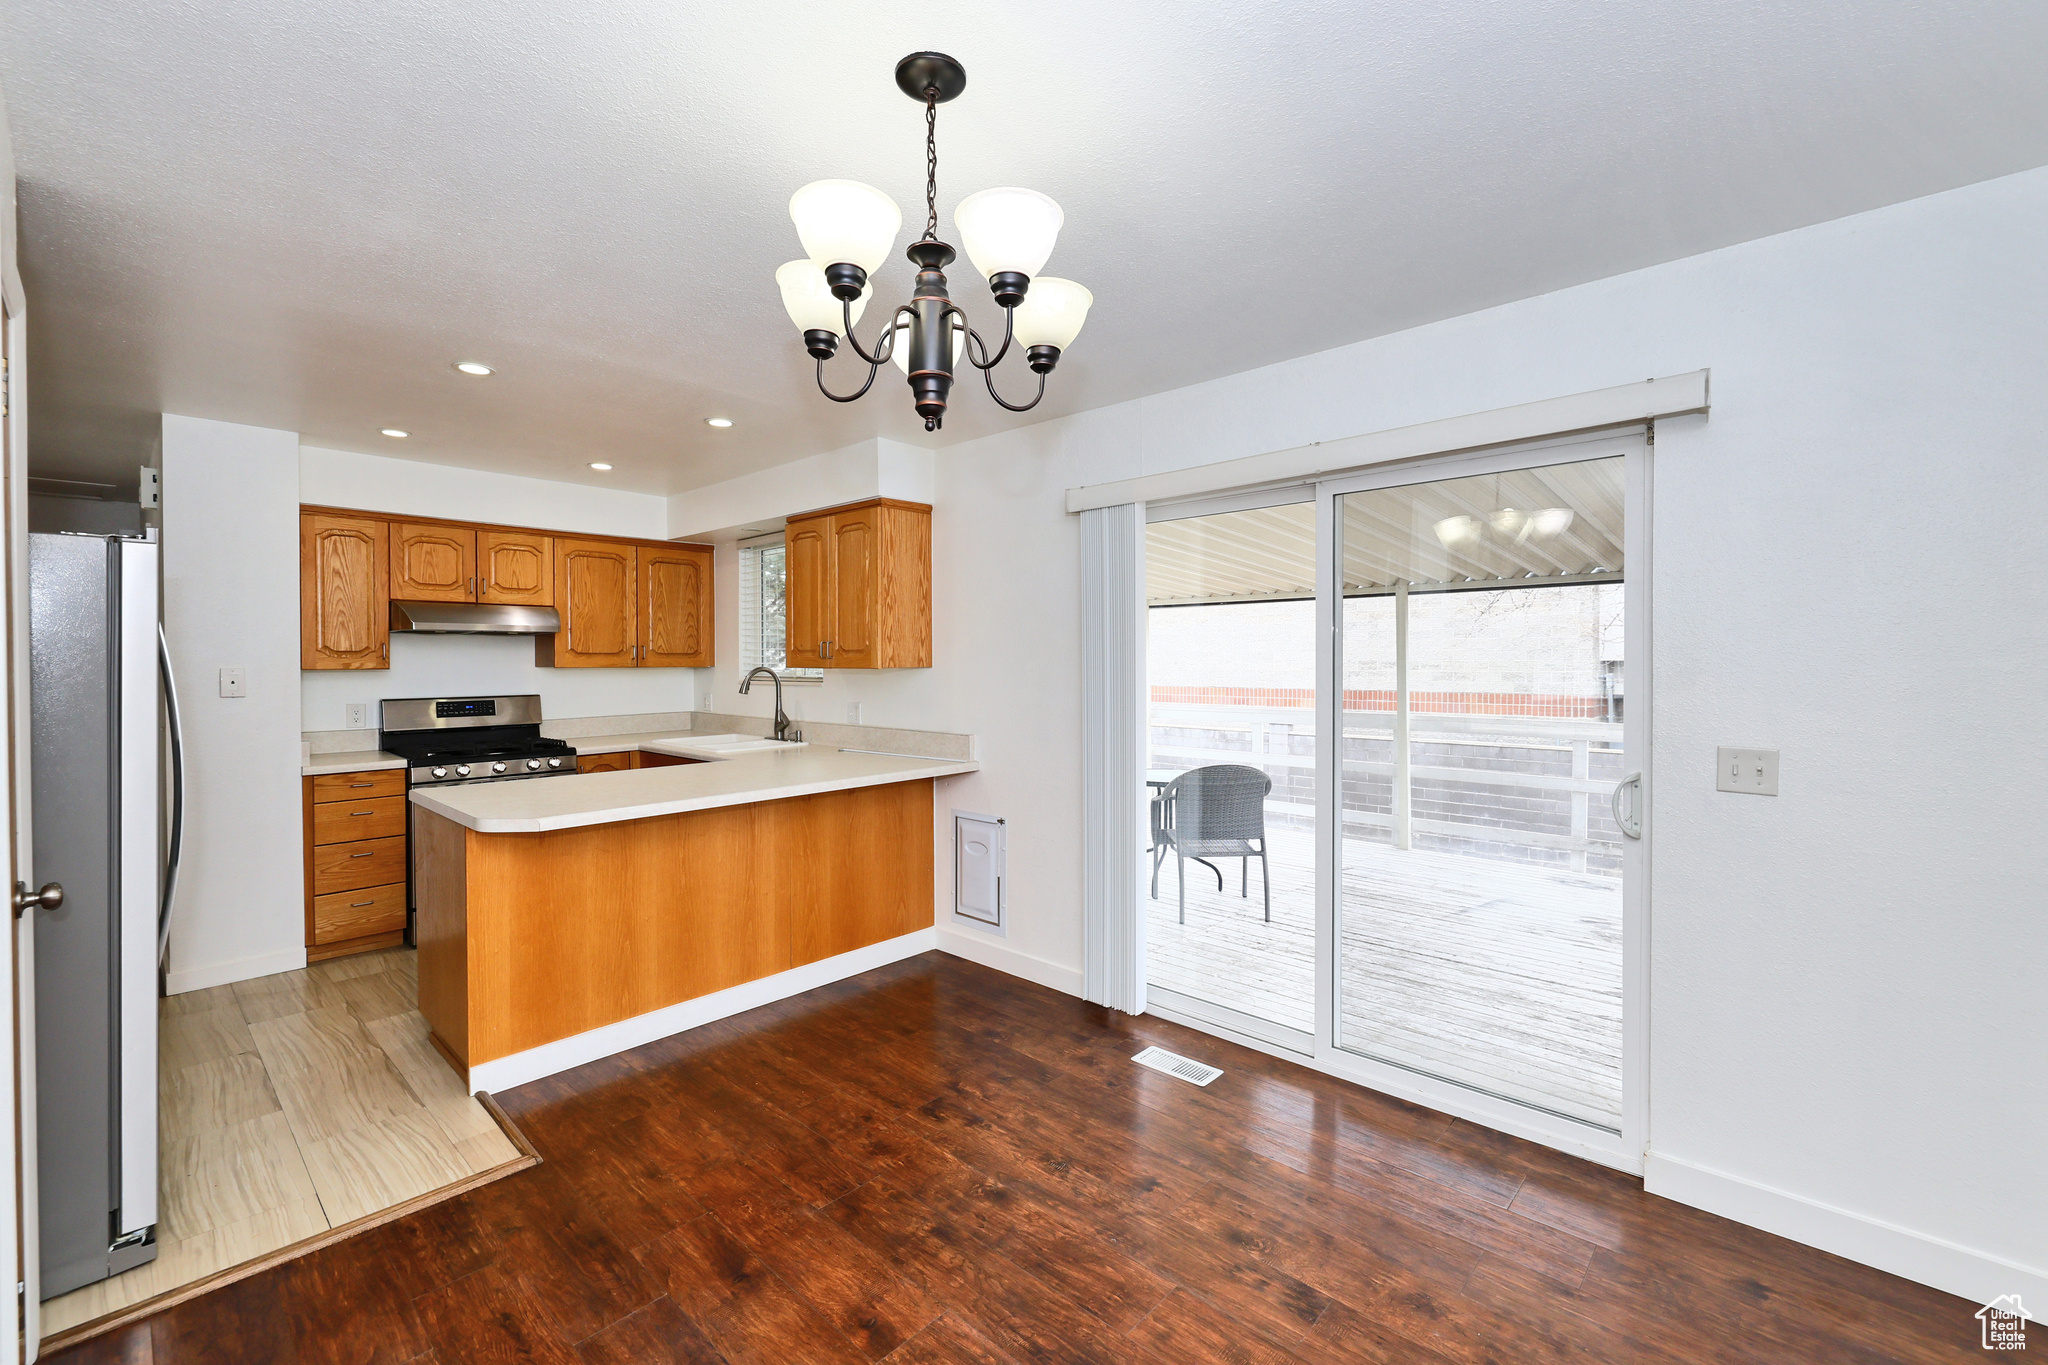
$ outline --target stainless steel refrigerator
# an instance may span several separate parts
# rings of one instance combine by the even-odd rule
[[[159,967],[175,861],[174,780],[166,784],[166,757],[176,752],[175,711],[159,620],[159,548],[154,540],[79,534],[32,534],[30,540],[33,866],[36,881],[60,883],[63,901],[55,908],[35,910],[36,1097],[41,1293],[47,1299],[154,1259],[158,1193],[158,1021]]]

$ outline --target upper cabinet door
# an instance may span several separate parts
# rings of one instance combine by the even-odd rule
[[[819,668],[833,666],[826,656],[825,643],[832,635],[832,617],[830,517],[788,522],[785,534],[785,580],[786,666],[790,668]]]
[[[392,600],[411,601],[470,602],[476,600],[477,532],[470,528],[430,524],[395,522],[390,525],[391,574],[390,587]]]
[[[873,510],[879,531],[876,560],[874,668],[930,667],[932,663],[931,548],[931,509],[927,505],[890,501]]]
[[[387,524],[379,519],[311,513],[301,515],[301,598],[302,670],[387,669],[389,633],[388,601],[389,537]]]
[[[555,605],[561,617],[562,630],[554,636],[536,636],[536,663],[559,667],[632,667],[638,656],[636,548],[616,541],[555,537],[554,546]]]
[[[876,668],[876,628],[879,584],[878,555],[880,538],[875,509],[864,508],[835,513],[830,519],[833,629],[828,636],[830,666],[845,668]]]
[[[520,532],[480,529],[476,533],[477,602],[545,606],[554,605],[553,537]]]
[[[641,666],[710,667],[713,662],[712,547],[680,544],[672,548],[637,547],[640,662]]]

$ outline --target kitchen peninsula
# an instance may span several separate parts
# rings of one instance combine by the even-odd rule
[[[974,771],[978,764],[795,745],[707,762],[413,792],[420,1006],[436,1043],[473,1090],[504,1088],[922,950],[914,936],[934,925],[934,779]],[[688,1005],[751,983],[758,987],[710,1004]]]

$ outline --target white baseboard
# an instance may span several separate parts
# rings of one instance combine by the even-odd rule
[[[1980,1306],[2006,1294],[2020,1294],[2036,1320],[2048,1301],[2048,1273],[1918,1232],[1654,1152],[1646,1160],[1645,1190],[1681,1202],[1958,1296]]]
[[[779,973],[477,1065],[470,1068],[470,1090],[498,1092],[780,1000],[934,949],[936,930],[928,928]]]
[[[1083,984],[1081,972],[1019,951],[998,940],[976,933],[962,933],[942,927],[937,930],[937,946],[940,950],[1007,974],[1077,997],[1082,994]]]
[[[308,965],[306,949],[301,946],[288,949],[189,968],[174,969],[166,973],[165,994],[176,995],[303,968]]]

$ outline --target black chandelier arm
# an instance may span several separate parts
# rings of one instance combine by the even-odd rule
[[[956,306],[949,310],[949,316],[958,317],[962,328],[970,339],[966,352],[968,360],[975,368],[985,371],[991,370],[1005,358],[1012,344],[1014,325],[1014,309],[1004,309],[1005,331],[1002,346],[993,359],[987,358],[987,347],[985,341],[969,323],[964,312]],[[977,350],[983,358],[975,360]]]
[[[844,323],[844,336],[854,352],[862,360],[876,367],[892,358],[895,337],[898,330],[896,322],[903,313],[912,311],[908,305],[901,305],[893,312],[873,356],[863,349],[855,334],[850,300],[842,300]]]
[[[848,403],[858,400],[869,391],[883,361],[871,362],[867,379],[858,390],[848,395],[835,394],[826,385],[824,373],[824,359],[820,357],[817,361],[817,382],[820,392],[830,400],[841,403]]]
[[[994,384],[992,368],[984,368],[982,372],[990,396],[998,405],[1011,412],[1026,412],[1037,406],[1044,396],[1046,382],[1044,373],[1039,374],[1037,391],[1029,402],[1020,405],[1008,402],[998,393]]]

